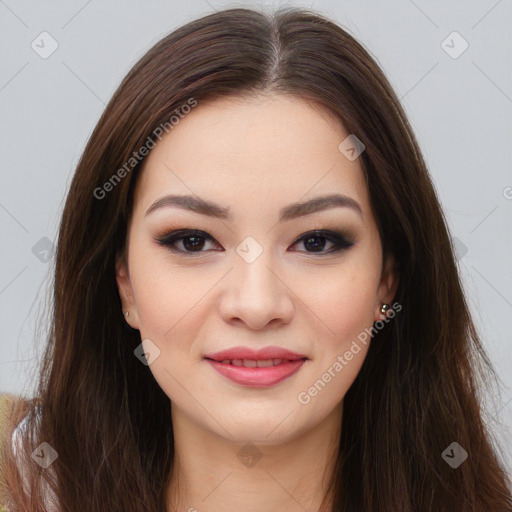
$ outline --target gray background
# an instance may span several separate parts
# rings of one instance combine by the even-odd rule
[[[375,56],[400,97],[426,158],[458,250],[460,271],[479,332],[502,382],[485,399],[486,419],[503,449],[503,456],[510,471],[512,467],[512,391],[511,358],[512,274],[510,267],[512,248],[511,214],[512,208],[512,92],[511,73],[512,69],[511,0],[445,1],[394,0],[385,2],[317,0],[287,4],[311,7],[339,22]],[[2,165],[0,193],[0,225],[2,240],[0,268],[0,390],[31,395],[36,384],[35,373],[44,342],[37,330],[44,329],[44,301],[51,283],[51,246],[56,236],[64,198],[80,155],[110,96],[129,69],[156,41],[179,25],[219,8],[241,6],[278,6],[278,2],[254,3],[249,1],[233,3],[210,0],[179,1],[119,1],[82,0],[45,2],[10,0],[0,0],[0,100],[1,116],[0,153]],[[51,49],[49,36],[39,36],[46,30],[58,44],[56,51],[44,60],[39,53]],[[459,56],[466,42],[470,46]]]

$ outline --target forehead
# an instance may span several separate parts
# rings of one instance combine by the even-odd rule
[[[349,161],[337,147],[349,135],[337,118],[319,104],[291,95],[272,94],[256,96],[227,97],[201,103],[175,125],[146,157],[137,185],[135,197],[135,209],[145,211],[154,200],[168,193],[195,194],[232,207],[235,214],[241,209],[262,211],[267,208],[324,194],[338,192],[350,196],[358,202],[364,210],[369,207],[365,179],[359,159]]]

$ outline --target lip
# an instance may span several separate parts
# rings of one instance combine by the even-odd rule
[[[270,387],[290,377],[297,372],[308,358],[306,356],[278,347],[266,347],[259,350],[255,350],[245,347],[236,347],[204,356],[206,360],[218,373],[236,383],[249,387]],[[275,359],[285,359],[286,361],[275,366],[265,367],[252,367],[236,366],[229,363],[223,363],[222,361],[227,359],[231,360],[236,359],[262,360]]]
[[[280,382],[296,373],[304,363],[306,359],[291,360],[276,366],[268,367],[258,367],[252,368],[240,366],[236,366],[229,364],[207,359],[207,362],[219,373],[225,377],[239,384],[249,387],[270,387]]]
[[[214,353],[205,355],[205,359],[211,359],[217,361],[228,359],[232,360],[237,359],[263,360],[274,359],[286,359],[294,361],[300,359],[307,359],[307,356],[300,354],[275,346],[271,346],[256,350],[247,347],[239,346]]]

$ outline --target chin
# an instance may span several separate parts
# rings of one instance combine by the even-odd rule
[[[285,443],[291,441],[301,435],[308,427],[302,423],[298,423],[295,414],[288,414],[292,410],[283,413],[284,409],[280,409],[276,414],[245,414],[243,420],[234,422],[234,417],[231,422],[227,421],[221,422],[229,433],[217,425],[215,427],[216,433],[232,443],[242,444],[251,443],[258,445],[273,445]]]

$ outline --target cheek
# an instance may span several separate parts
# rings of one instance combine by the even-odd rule
[[[141,336],[153,339],[164,350],[171,350],[177,354],[191,348],[186,346],[192,342],[199,328],[202,324],[201,319],[204,315],[204,306],[201,299],[212,285],[209,280],[201,283],[196,281],[192,276],[185,280],[175,277],[171,279],[165,275],[154,274],[142,280],[136,299],[141,328]],[[193,285],[198,283],[198,287]]]
[[[134,270],[132,280],[134,295],[141,324],[141,334],[151,337],[151,335],[160,337],[163,331],[171,329],[178,320],[178,314],[183,306],[184,298],[182,293],[178,294],[176,290],[183,290],[182,286],[163,271],[164,266],[153,266],[150,261],[146,260],[146,266]]]
[[[165,249],[155,246],[153,242],[137,232],[131,238],[132,243],[129,249],[129,270],[133,293],[139,319],[140,340],[150,340],[152,343],[143,343],[144,351],[154,355],[149,368],[155,380],[168,397],[184,409],[190,406],[190,394],[184,391],[183,385],[189,388],[191,364],[195,358],[192,354],[200,350],[194,344],[201,321],[203,303],[201,299],[213,285],[212,278],[205,273],[200,275],[191,268],[174,268],[170,263],[169,255]],[[200,396],[200,390],[190,389],[194,396]]]
[[[327,413],[346,393],[357,376],[366,356],[371,340],[371,328],[374,321],[376,293],[378,286],[378,265],[370,258],[365,259],[363,255],[355,255],[345,267],[340,266],[336,272],[332,272],[328,280],[323,278],[322,287],[314,287],[310,281],[310,289],[315,291],[308,303],[315,314],[321,321],[317,323],[315,333],[314,365],[311,366],[312,373],[302,389],[304,397],[299,397],[299,403],[308,404],[309,411],[321,415]]]
[[[196,311],[198,303],[211,287],[214,282],[213,276],[196,268],[184,266],[180,268],[171,266],[169,255],[164,248],[157,247],[153,242],[149,241],[144,244],[140,243],[134,244],[130,257],[130,275],[134,297],[141,324],[141,335],[149,338],[153,337],[162,342],[173,337],[176,331],[189,322],[189,318],[193,317]]]
[[[358,375],[369,348],[371,329],[374,319],[375,292],[376,288],[375,275],[361,270],[357,273],[351,273],[349,277],[342,272],[336,277],[330,280],[328,285],[323,288],[323,292],[316,295],[312,301],[314,312],[321,320],[317,325],[314,343],[314,360],[309,371],[301,382],[300,390],[296,397],[296,401],[299,405],[299,410],[305,415],[312,418],[323,418],[339,404]]]
[[[309,299],[314,311],[323,322],[330,343],[338,348],[342,346],[350,339],[357,336],[361,330],[373,324],[378,277],[372,267],[354,266],[348,266],[344,268],[340,268],[338,272],[332,272],[328,279],[324,279],[321,287],[310,286],[310,290],[315,290],[314,297]]]

